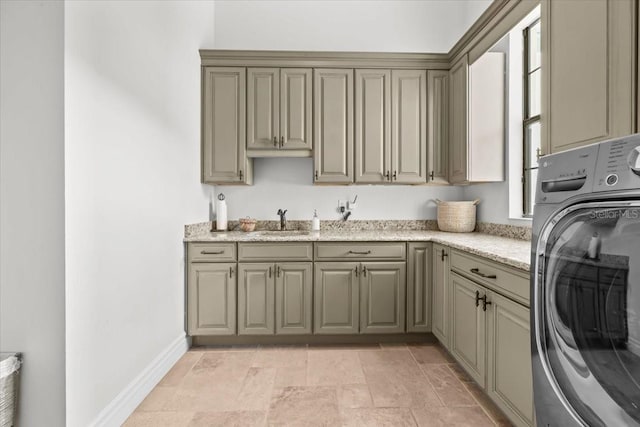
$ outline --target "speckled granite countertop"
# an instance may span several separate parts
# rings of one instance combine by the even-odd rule
[[[184,238],[184,242],[272,242],[305,241],[315,242],[330,241],[376,241],[380,242],[389,241],[431,241],[474,254],[523,270],[528,271],[530,266],[530,242],[482,233],[453,233],[425,230],[371,230],[363,231],[337,230],[314,232],[285,232],[279,235],[277,231],[263,232],[259,231],[246,233],[237,231],[216,233],[204,230]]]

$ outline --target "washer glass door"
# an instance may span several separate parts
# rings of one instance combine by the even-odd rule
[[[546,374],[566,408],[578,419],[590,426],[640,425],[640,201],[612,201],[605,203],[583,203],[567,208],[555,216],[541,233],[538,248],[537,279],[535,301],[538,335],[538,348]]]

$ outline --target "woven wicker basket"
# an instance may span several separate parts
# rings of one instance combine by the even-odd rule
[[[438,227],[441,231],[454,232],[471,232],[475,229],[476,221],[476,205],[480,202],[479,198],[473,201],[443,201],[435,199],[438,207],[437,214],[437,219]]]

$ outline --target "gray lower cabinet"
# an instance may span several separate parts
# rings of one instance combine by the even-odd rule
[[[359,279],[356,275],[360,263],[352,262],[316,262],[315,267],[314,296],[314,334],[357,334],[359,330]]]
[[[270,263],[240,263],[238,267],[238,335],[269,335],[275,333],[275,317],[274,306],[275,292],[274,265]]]
[[[488,348],[487,357],[488,362],[486,391],[493,400],[509,417],[516,425],[527,426],[533,425],[533,407],[530,335],[530,313],[529,309],[492,291],[489,296],[491,304],[487,309],[487,344]]]
[[[478,298],[485,294],[484,288],[452,271],[450,278],[451,294],[451,338],[450,351],[477,383],[484,387],[485,383],[485,334],[486,330],[485,323],[485,313]]]
[[[235,263],[190,263],[189,268],[188,291],[188,333],[193,336],[204,335],[234,335],[236,331],[236,282],[235,271],[236,267]]]
[[[276,334],[312,334],[312,312],[313,266],[311,262],[302,263],[276,263],[275,298],[276,322]]]
[[[291,263],[240,263],[238,269],[238,335],[301,334],[310,334],[312,330],[312,262],[293,262]]]
[[[406,308],[407,312],[407,332],[430,332],[432,317],[431,313],[432,271],[431,267],[432,261],[432,244],[427,242],[425,243],[408,243],[408,250],[407,275],[407,284],[406,288],[407,298]]]
[[[449,349],[450,341],[450,311],[448,308],[450,305],[449,270],[449,250],[447,247],[434,243],[432,251],[432,266],[433,270],[432,293],[432,332],[445,347]]]
[[[394,262],[392,263],[363,263],[360,270],[360,332],[365,334],[386,333],[402,333],[405,329],[405,295],[406,281],[405,276],[406,264],[402,262]]]

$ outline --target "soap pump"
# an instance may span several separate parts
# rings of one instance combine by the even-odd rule
[[[320,229],[320,221],[318,216],[317,215],[317,210],[314,209],[314,215],[312,219],[312,228],[311,226],[312,231],[319,231]]]

